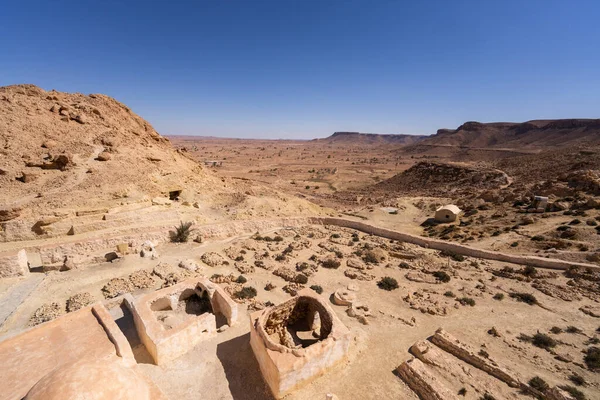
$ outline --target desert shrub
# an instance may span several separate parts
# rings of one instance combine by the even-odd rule
[[[582,333],[582,331],[581,329],[574,326],[569,326],[564,330],[568,333],[578,334]]]
[[[360,240],[358,236],[353,236],[352,238],[352,242],[358,242]]]
[[[295,282],[300,284],[304,284],[308,283],[308,278],[306,275],[302,274],[298,274],[295,278]]]
[[[480,397],[480,400],[496,400],[495,397],[488,393],[485,393],[484,395]]]
[[[376,264],[380,261],[375,254],[375,253],[369,250],[370,251],[366,251],[363,256],[363,260],[368,263],[372,263]]]
[[[573,399],[577,400],[586,400],[586,398],[585,394],[576,388],[572,386],[568,385],[563,385],[558,387],[570,394]]]
[[[569,376],[569,380],[578,386],[583,386],[587,385],[585,378],[575,373]]]
[[[593,371],[597,371],[600,370],[600,348],[592,346],[593,347],[589,347],[586,351],[586,355],[584,357],[584,361],[589,369]]]
[[[317,261],[317,257],[314,253],[309,259],[309,260],[315,262],[313,261]]]
[[[543,393],[544,392],[550,388],[550,387],[547,382],[538,376],[534,376],[536,377],[531,378],[528,383],[533,388]]]
[[[480,349],[478,353],[478,355],[485,358],[489,358],[489,353],[483,349]]]
[[[531,339],[532,344],[538,347],[545,349],[554,348],[557,344],[556,340],[545,334],[541,333],[536,333]]]
[[[410,265],[406,262],[400,262],[399,267],[403,269],[409,269],[410,267]]]
[[[177,243],[183,243],[188,241],[189,237],[192,232],[191,228],[194,222],[186,222],[180,221],[180,225],[174,227],[176,230],[169,232],[171,241]]]
[[[238,283],[242,284],[247,282],[247,279],[242,275],[241,275],[236,279],[236,283]]]
[[[239,261],[244,261],[244,257],[241,255],[240,255],[236,257],[235,260],[236,261],[241,262]]]
[[[536,235],[530,238],[532,239],[530,240],[535,241],[543,241],[545,240],[544,236],[540,235]]]
[[[274,237],[273,240],[275,242],[281,242],[285,239],[281,236],[278,235]]]
[[[341,264],[340,261],[339,261],[335,259],[326,259],[321,262],[321,265],[325,268],[331,269],[335,269],[339,268]]]
[[[310,268],[310,264],[306,263],[307,262],[301,262],[303,263],[299,263],[296,265],[296,269],[298,272],[302,272]]]
[[[305,189],[309,190],[307,189],[310,189],[310,187],[311,186],[307,185],[306,184]]]
[[[454,261],[461,262],[465,260],[466,259],[465,256],[449,251],[442,251],[441,254],[443,256],[449,257],[453,259]]]
[[[495,337],[499,337],[501,336],[500,334],[495,327],[493,327],[487,331],[487,333]]]
[[[588,340],[585,344],[589,345],[594,344],[600,344],[600,339],[597,337],[593,337]]]
[[[502,293],[496,293],[493,297],[494,300],[496,300],[500,301],[504,299],[504,294]]]
[[[210,278],[211,280],[216,279],[218,279],[222,277],[224,275],[220,274],[213,274]]]
[[[526,265],[528,266],[524,267],[522,271],[521,271],[523,275],[530,277],[535,276],[537,273],[537,269],[534,267],[530,265]]]
[[[319,285],[313,285],[309,287],[317,293],[320,294],[324,293],[323,292],[323,288]]]
[[[451,279],[450,275],[448,274],[444,271],[434,271],[433,274],[434,277],[436,277],[436,279],[442,282],[449,282]]]
[[[276,261],[284,261],[286,260],[286,256],[283,254],[278,254],[275,258]]]
[[[377,284],[377,286],[381,289],[389,291],[396,289],[399,287],[397,280],[391,277],[386,276],[381,279]]]
[[[462,387],[464,388],[462,388],[458,391],[458,395],[465,396],[466,396],[467,391],[466,388]]]
[[[457,298],[456,301],[457,301],[462,305],[476,306],[475,305],[476,303],[474,299],[467,297],[463,297],[461,298]]]
[[[515,298],[517,301],[527,303],[525,304],[533,305],[537,304],[537,300],[533,294],[525,293],[520,293],[514,292],[510,294],[510,298]]]
[[[334,253],[336,256],[336,257],[341,259],[344,258],[344,253],[339,250],[335,250]]]
[[[236,297],[240,298],[241,299],[248,299],[253,298],[257,295],[257,291],[254,287],[248,286],[246,286],[236,293]]]
[[[334,239],[339,239],[341,236],[339,234],[335,233],[330,236],[330,237]]]
[[[550,329],[550,332],[554,334],[558,334],[562,333],[562,329],[560,327],[554,326]]]
[[[444,296],[449,297],[455,297],[455,294],[451,291],[446,291],[444,294]]]
[[[578,225],[582,223],[582,221],[578,219],[574,219],[568,223],[570,224],[568,225]]]
[[[290,245],[288,245],[282,252],[282,254],[287,255],[287,254],[291,254],[293,251],[293,247]]]
[[[509,246],[514,247],[516,247],[520,244],[518,242],[514,242]]]

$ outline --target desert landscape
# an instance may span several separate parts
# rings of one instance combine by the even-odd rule
[[[430,136],[337,132],[326,138],[307,140],[232,139],[194,136],[163,136],[127,106],[106,95],[48,91],[30,84],[0,87],[0,305],[1,399],[10,399],[252,399],[599,399],[600,387],[600,120],[582,119],[497,123],[466,122],[456,129],[442,129]]]

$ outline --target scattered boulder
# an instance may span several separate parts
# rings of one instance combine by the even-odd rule
[[[129,280],[133,286],[137,289],[143,289],[153,287],[155,283],[151,275],[148,271],[140,269],[136,271],[129,275]]]
[[[189,259],[181,261],[178,265],[179,267],[189,271],[195,272],[199,270],[200,266],[193,260]]]
[[[129,279],[119,278],[114,278],[109,280],[105,286],[101,290],[105,298],[110,299],[119,296],[123,294],[132,292],[136,288]]]
[[[214,252],[206,252],[208,253],[204,253],[201,257],[201,261],[211,267],[216,267],[222,265],[225,260],[225,258],[219,254]]]
[[[150,241],[146,241],[142,244],[142,248],[140,252],[140,256],[144,258],[149,258],[154,259],[158,258],[158,254],[153,243]]]
[[[112,156],[109,152],[105,151],[103,151],[97,156],[97,160],[99,161],[103,161],[104,162],[110,160]]]

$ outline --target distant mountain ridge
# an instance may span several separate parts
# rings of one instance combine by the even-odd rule
[[[376,144],[386,144],[409,145],[417,143],[430,136],[403,134],[385,134],[371,133],[349,132],[335,132],[329,137],[318,139],[314,139],[314,141],[318,141],[332,143],[357,144],[367,144],[371,145]]]
[[[561,119],[557,120],[533,120],[521,123],[502,122],[484,123],[473,121],[466,122],[456,129],[439,129],[436,134],[428,137],[418,143],[419,145],[436,146],[447,146],[489,148],[530,148],[563,147],[569,145],[578,145],[587,144],[596,145],[600,144],[600,119]]]

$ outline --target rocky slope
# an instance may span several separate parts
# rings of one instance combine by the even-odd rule
[[[102,214],[117,207],[130,207],[130,203],[154,205],[154,208],[168,205],[170,192],[179,191],[179,204],[185,206],[183,211],[173,211],[168,221],[181,219],[181,212],[201,211],[202,221],[296,214],[299,208],[306,210],[312,208],[307,202],[289,198],[268,188],[219,178],[187,156],[186,151],[176,151],[168,140],[157,133],[151,125],[123,104],[108,96],[99,94],[75,94],[47,91],[33,85],[15,85],[0,88],[0,241],[24,240],[33,237],[46,237],[52,230],[43,228],[50,224],[58,225],[53,234],[75,234],[70,224],[82,221],[90,214],[99,214],[100,221],[90,217],[84,230],[111,228]],[[157,216],[151,213],[144,219],[141,214],[131,211],[131,215],[123,216],[122,223],[151,223]]]

